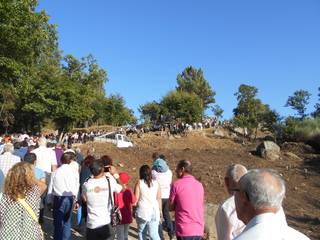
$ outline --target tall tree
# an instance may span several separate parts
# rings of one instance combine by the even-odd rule
[[[306,111],[306,107],[309,103],[309,100],[311,95],[308,91],[304,90],[298,90],[294,92],[293,96],[289,96],[285,106],[287,107],[291,107],[292,109],[296,110],[301,119],[303,119],[307,116]]]
[[[149,122],[156,123],[159,121],[161,121],[161,105],[155,101],[152,101],[140,106],[139,108],[139,112],[140,112],[145,122]]]
[[[163,115],[166,121],[173,122],[177,120],[183,121],[188,123],[197,122],[201,120],[201,116],[202,112],[201,103],[200,99],[193,93],[190,93],[182,91],[173,91],[164,96],[161,102],[162,110]]]
[[[177,85],[176,90],[180,91],[184,91],[190,93],[192,93],[198,96],[200,100],[200,105],[203,112],[207,107],[208,109],[209,105],[215,103],[215,93],[212,89],[209,83],[204,77],[203,72],[201,69],[197,69],[191,66],[185,68],[183,72],[177,76],[177,81],[178,87]]]
[[[238,103],[237,107],[233,110],[234,116],[235,124],[240,127],[248,130],[250,136],[254,130],[257,130],[259,123],[259,115],[264,111],[265,107],[262,103],[261,100],[256,98],[258,91],[256,87],[248,85],[242,84],[239,88],[237,93],[235,93]]]
[[[218,122],[220,118],[221,118],[224,111],[220,106],[216,104],[216,105],[213,106],[212,109],[213,112],[215,117],[216,117],[216,119]]]
[[[313,107],[315,107],[315,111],[311,114],[315,117],[319,117],[320,115],[320,86],[318,89],[319,93],[318,94],[318,99],[319,103],[315,103],[317,104]]]
[[[107,99],[107,103],[105,107],[107,112],[106,117],[106,122],[113,125],[120,126],[126,124],[131,124],[136,122],[136,118],[134,116],[133,111],[125,106],[125,102],[123,97],[118,94],[113,94]]]

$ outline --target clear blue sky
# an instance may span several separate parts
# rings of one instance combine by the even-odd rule
[[[236,105],[234,94],[241,83],[255,85],[259,90],[258,97],[283,115],[294,114],[291,110],[284,107],[287,99],[295,90],[304,89],[312,93],[309,108],[311,112],[318,98],[317,88],[320,87],[320,0],[267,0],[263,1],[251,0],[218,1],[212,0],[203,1],[187,0],[136,0],[132,1],[110,0],[40,0],[39,9],[45,9],[50,17],[50,22],[58,25],[60,49],[66,54],[72,54],[79,58],[91,53],[97,58],[99,65],[107,71],[109,80],[105,87],[107,94],[118,93],[124,97],[128,107],[132,108],[138,117],[138,106],[152,100],[159,100],[170,90],[176,86],[176,77],[185,67],[190,65],[203,69],[205,77],[216,92],[216,102],[225,110],[224,117],[232,117],[232,110]]]

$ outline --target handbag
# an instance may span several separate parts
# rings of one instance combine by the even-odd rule
[[[108,182],[109,192],[109,201],[108,205],[112,204],[111,205],[111,212],[110,214],[111,224],[113,227],[120,224],[121,220],[122,220],[122,216],[120,210],[120,209],[115,203],[114,205],[111,192],[111,188],[110,181],[109,177],[106,177]]]

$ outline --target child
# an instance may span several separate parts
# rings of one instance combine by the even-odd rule
[[[115,204],[119,206],[122,217],[122,220],[119,225],[116,226],[116,230],[117,238],[119,240],[128,240],[128,232],[130,223],[132,223],[132,205],[135,204],[136,200],[134,195],[132,189],[127,186],[127,185],[129,181],[129,177],[127,173],[123,172],[122,172],[120,173],[119,174],[119,181],[123,186],[123,191],[119,193],[115,193]]]

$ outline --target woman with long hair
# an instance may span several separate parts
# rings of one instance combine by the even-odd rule
[[[160,240],[158,229],[160,221],[161,209],[161,198],[160,187],[157,181],[152,179],[151,168],[147,165],[140,166],[139,175],[140,180],[137,183],[135,187],[135,194],[137,201],[136,219],[138,226],[138,234],[139,240],[146,240],[146,230],[148,230],[151,240]]]
[[[0,239],[25,239],[36,240],[43,239],[42,229],[38,223],[38,216],[39,212],[41,191],[37,184],[35,179],[33,165],[26,162],[21,162],[14,165],[8,172],[5,180],[4,193],[0,200]]]

